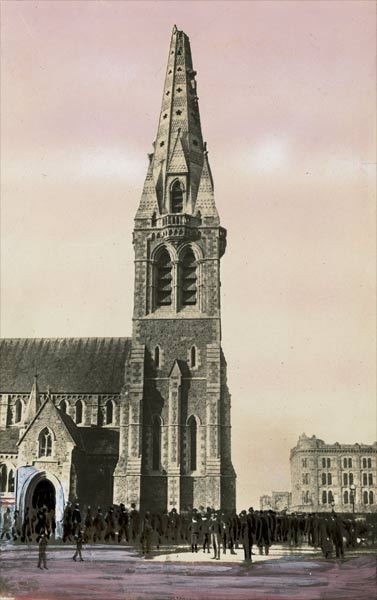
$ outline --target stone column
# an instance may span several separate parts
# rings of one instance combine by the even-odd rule
[[[168,416],[168,454],[167,477],[168,509],[176,508],[179,512],[180,506],[180,465],[181,461],[180,452],[180,414],[181,392],[181,372],[178,364],[176,361],[170,374],[169,387]]]

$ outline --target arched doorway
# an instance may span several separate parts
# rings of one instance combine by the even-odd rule
[[[48,511],[55,510],[56,498],[55,489],[52,483],[46,478],[42,478],[37,484],[35,488],[33,493],[31,502],[33,509],[37,509],[46,506]]]

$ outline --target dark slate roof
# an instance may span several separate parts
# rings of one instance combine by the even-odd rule
[[[91,428],[81,427],[80,432],[81,438],[83,442],[84,448],[87,454],[112,455],[118,455],[119,451],[119,431],[117,430],[97,427]]]
[[[17,454],[18,452],[17,443],[19,439],[19,430],[14,428],[7,429],[0,429],[0,454],[10,453]]]
[[[131,338],[55,338],[27,339],[16,338],[0,340],[0,393],[30,393],[36,368],[38,372],[38,388],[43,393],[49,385],[52,393],[75,393],[114,394],[120,393],[125,379],[125,363],[131,344]]]

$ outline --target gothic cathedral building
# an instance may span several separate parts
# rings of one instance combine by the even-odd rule
[[[231,460],[230,396],[227,385],[225,359],[221,348],[220,261],[226,249],[226,230],[221,227],[214,199],[214,187],[205,143],[202,136],[196,82],[188,36],[173,27],[159,125],[134,226],[135,278],[132,338],[10,339],[0,341],[0,504],[14,504],[23,512],[26,505],[48,504],[61,515],[66,501],[79,501],[82,505],[95,503],[136,504],[143,510],[185,510],[203,505],[226,509],[235,509],[235,474]]]

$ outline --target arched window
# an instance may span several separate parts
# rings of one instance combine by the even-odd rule
[[[354,481],[353,473],[349,473],[349,485],[352,485]]]
[[[326,485],[326,474],[324,473],[322,473],[322,485]]]
[[[157,306],[172,305],[172,265],[170,255],[165,248],[161,253],[158,259],[157,264],[157,280],[156,284],[157,292]]]
[[[368,480],[367,475],[366,473],[363,473],[363,485],[367,486],[366,485],[368,484]]]
[[[108,400],[106,403],[105,408],[105,422],[107,425],[112,424],[113,420],[113,404],[112,400]]]
[[[363,458],[362,462],[363,468],[367,468],[367,459],[365,458]]]
[[[0,492],[4,492],[7,491],[7,479],[8,481],[7,474],[7,466],[4,464],[3,463],[0,467]]]
[[[44,457],[51,456],[52,454],[52,437],[51,433],[47,427],[41,431],[41,432],[39,436],[39,451],[38,456],[40,457]]]
[[[191,416],[188,423],[189,427],[189,444],[190,448],[189,459],[189,469],[194,472],[197,468],[197,423],[195,417]]]
[[[62,400],[59,405],[59,409],[65,414],[67,414],[67,402],[64,400]]]
[[[309,501],[309,492],[308,489],[305,493],[305,503],[307,503],[308,505]]]
[[[322,468],[326,468],[326,458],[322,458]]]
[[[194,305],[197,303],[197,263],[193,251],[189,247],[183,256],[181,264],[181,302],[183,306]]]
[[[369,491],[369,504],[373,504],[374,502],[374,496],[373,491]]]
[[[171,189],[171,213],[182,213],[183,209],[183,187],[180,181],[175,181]]]
[[[330,505],[333,501],[334,503],[334,497],[332,492],[331,489],[328,493],[328,502]]]
[[[327,481],[328,485],[331,485],[332,483],[332,474],[330,473],[328,473],[327,477]]]
[[[192,346],[190,355],[190,359],[191,367],[194,368],[196,367],[196,347],[194,346]]]
[[[347,468],[347,458],[344,458],[343,460],[343,464],[344,468]]]
[[[327,502],[327,493],[328,492],[324,491],[322,493],[322,504],[326,504]]]
[[[17,399],[15,407],[15,422],[18,423],[21,421],[22,417],[22,401],[19,399]]]
[[[364,491],[363,494],[363,500],[364,504],[368,504],[368,491]]]
[[[369,485],[373,485],[373,477],[372,473],[369,473],[368,476],[368,483]]]
[[[330,468],[331,466],[331,459],[329,458],[327,458],[327,468]]]
[[[159,368],[160,366],[160,350],[159,346],[156,346],[154,352],[154,361],[156,368]]]
[[[371,468],[372,466],[372,459],[370,458],[368,458],[368,468]]]
[[[348,491],[345,491],[343,496],[343,500],[344,504],[348,504],[349,502],[349,496]]]
[[[15,484],[14,475],[14,471],[12,470],[9,471],[8,486],[8,492],[14,493],[14,482]]]
[[[348,461],[348,468],[352,468],[352,458],[349,458]]]
[[[83,404],[81,400],[79,400],[76,402],[75,409],[75,419],[77,424],[81,424],[83,420]]]
[[[160,468],[161,462],[161,420],[156,414],[153,418],[152,427],[152,469],[157,472]]]
[[[348,475],[347,473],[343,473],[343,483],[344,485],[348,485]]]

